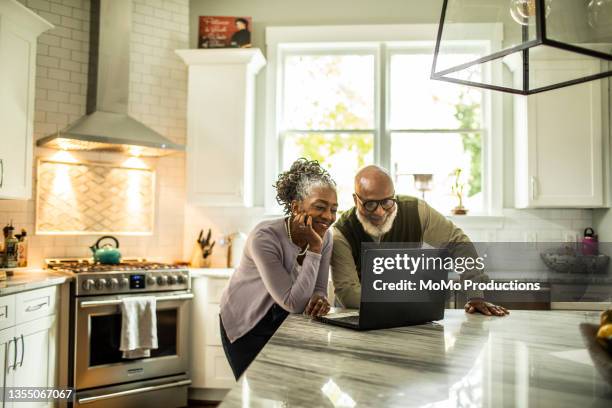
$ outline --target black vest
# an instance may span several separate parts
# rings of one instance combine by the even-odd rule
[[[422,243],[422,232],[420,220],[418,212],[418,199],[408,196],[397,196],[398,204],[397,215],[393,223],[391,230],[382,236],[381,242],[392,243]],[[342,215],[334,225],[343,235],[350,244],[359,279],[361,280],[361,244],[365,242],[374,242],[370,235],[366,233],[356,215],[356,208],[354,207],[342,214]]]

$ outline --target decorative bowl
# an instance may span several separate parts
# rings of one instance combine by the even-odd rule
[[[610,257],[602,254],[598,255],[585,255],[568,253],[566,249],[560,249],[545,251],[539,255],[547,267],[553,271],[558,273],[581,274],[607,274]]]

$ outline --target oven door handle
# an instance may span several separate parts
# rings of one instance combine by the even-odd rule
[[[111,299],[113,300],[90,301],[84,301],[80,303],[80,308],[90,308],[106,306],[120,305],[123,301],[120,299]],[[179,300],[190,300],[194,298],[194,296],[191,292],[187,294],[174,295],[164,296],[160,296],[156,297],[156,302],[172,301]]]
[[[137,394],[155,391],[164,389],[185,386],[192,384],[191,380],[182,380],[176,382],[160,385],[155,386],[150,386],[129,390],[106,394],[99,395],[92,397],[87,397],[78,399],[79,404],[86,404],[96,402],[102,400],[115,398]]]

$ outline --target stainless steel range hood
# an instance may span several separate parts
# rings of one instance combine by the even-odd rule
[[[67,150],[80,150],[110,152],[121,152],[132,155],[153,157],[166,155],[178,150],[183,151],[185,147],[172,142],[157,132],[128,115],[129,76],[130,72],[130,39],[132,15],[132,0],[92,0],[89,71],[86,115],[57,133],[42,138],[37,141],[38,146]]]

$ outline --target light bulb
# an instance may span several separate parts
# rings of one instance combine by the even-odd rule
[[[537,0],[510,0],[510,13],[513,19],[518,23],[525,26],[529,25],[534,23],[536,14]],[[551,6],[552,0],[545,0],[545,17],[548,17],[551,11]]]
[[[612,0],[590,0],[588,7],[588,23],[593,29],[601,33],[606,34],[612,33]]]

